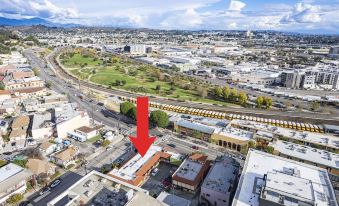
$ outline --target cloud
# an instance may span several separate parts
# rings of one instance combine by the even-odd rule
[[[289,23],[294,23],[292,22],[301,23],[314,23],[321,22],[322,19],[321,18],[318,5],[316,6],[306,3],[302,2],[295,4],[293,11],[290,13],[282,17],[281,21],[280,22],[284,24]]]
[[[57,6],[48,0],[34,0],[36,1],[30,0],[2,0],[1,3],[0,9],[0,13],[4,15],[15,15],[21,17],[30,17],[53,18],[76,18],[78,15],[77,11],[71,8],[62,8]]]
[[[231,0],[230,3],[228,10],[235,11],[241,11],[246,5],[244,2],[236,0]]]
[[[195,10],[191,8],[192,9],[187,9],[184,13],[178,12],[177,14],[173,15],[172,15],[161,22],[160,24],[162,28],[170,29],[177,28],[196,29],[200,27],[202,24],[203,23],[202,18]]]

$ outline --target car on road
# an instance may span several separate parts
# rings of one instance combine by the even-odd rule
[[[195,145],[194,144],[191,148],[195,150],[199,150],[199,147]]]
[[[156,176],[156,174],[160,171],[158,170],[160,169],[156,168],[152,170],[151,174],[152,176]]]
[[[175,148],[177,146],[171,143],[170,143],[168,144],[167,145],[173,148]]]
[[[4,152],[3,154],[8,156],[13,154],[11,153],[13,152]]]
[[[112,150],[113,148],[113,146],[108,146],[106,149],[106,151]]]
[[[40,194],[41,196],[45,194],[51,190],[50,187],[47,187],[43,189],[39,192],[39,196]]]
[[[57,186],[61,183],[61,180],[58,179],[56,180],[52,183],[50,187],[53,188]]]

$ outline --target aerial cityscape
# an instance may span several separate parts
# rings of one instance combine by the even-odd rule
[[[339,0],[273,0],[174,0],[170,1],[138,0],[103,0],[99,1],[77,0],[4,0],[0,2],[0,206],[75,206],[79,205],[104,206],[338,206],[339,198]]]

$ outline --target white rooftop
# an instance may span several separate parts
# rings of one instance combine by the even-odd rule
[[[247,141],[253,138],[253,133],[248,131],[232,127],[228,126],[224,128],[219,128],[219,127],[215,129],[214,133],[225,136],[235,139],[237,139],[243,141]]]
[[[188,180],[194,181],[194,180],[202,168],[203,165],[201,163],[194,161],[193,162],[190,158],[186,158],[179,168],[178,168],[174,174],[175,175],[179,177],[181,177]]]
[[[313,186],[312,194],[314,197],[314,201],[317,206],[326,206],[330,205],[337,206],[337,204],[332,186],[330,182],[328,174],[326,170],[302,163],[298,162],[255,150],[250,150],[248,154],[236,193],[232,205],[235,206],[259,206],[259,190],[262,185],[264,175],[270,173],[283,173],[287,175],[286,177],[290,177],[293,175],[311,181]],[[299,185],[300,182],[294,180],[294,178],[279,178],[279,181],[289,182],[293,181],[289,186],[293,184],[297,186],[294,188],[303,187]],[[309,195],[306,191],[305,195]],[[326,198],[322,197],[326,196]]]
[[[227,194],[229,191],[230,187],[233,187],[232,183],[233,183],[238,174],[238,167],[234,165],[234,160],[230,158],[225,157],[220,161],[218,161],[213,165],[205,179],[201,187],[215,191],[219,193]]]
[[[157,200],[161,201],[164,205],[165,206],[189,206],[191,203],[191,201],[175,195],[174,194],[170,194],[166,192],[162,191],[157,198]]]
[[[9,178],[24,170],[25,169],[15,164],[11,163],[8,164],[0,168],[0,183]]]
[[[331,135],[318,133],[302,131],[298,131],[291,129],[290,129],[274,126],[267,124],[261,123],[245,120],[232,120],[232,123],[242,125],[260,130],[261,130],[279,135],[293,139],[299,140],[325,146],[330,147],[337,149],[339,149],[339,138],[335,136]]]
[[[288,142],[282,141],[278,141],[269,145],[275,148],[275,150],[276,150],[285,155],[298,158],[304,160],[315,163],[319,164],[332,168],[339,169],[339,154],[332,153],[327,151],[314,148],[308,146],[300,145]]]
[[[108,173],[126,180],[132,180],[136,178],[136,177],[135,173],[148,161],[158,152],[162,151],[162,149],[161,147],[152,145],[144,156],[142,157],[139,153],[137,154],[119,169],[114,169]]]

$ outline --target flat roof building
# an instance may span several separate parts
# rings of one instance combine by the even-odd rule
[[[143,206],[163,206],[161,202],[148,195],[147,191],[138,187],[129,184],[123,181],[114,178],[96,171],[92,171],[72,185],[62,193],[46,204],[49,206],[59,206],[96,205],[110,205],[129,206],[133,206],[140,205],[141,202]]]
[[[191,205],[191,201],[181,197],[162,191],[157,198],[164,206],[189,206]]]
[[[269,206],[280,205],[293,206],[297,205],[322,206],[338,206],[333,188],[326,170],[310,165],[287,159],[263,152],[255,150],[250,150],[247,156],[244,167],[238,186],[232,205],[235,206]]]
[[[184,190],[190,191],[192,192],[196,191],[198,187],[202,181],[208,170],[210,166],[210,161],[207,160],[208,157],[202,154],[197,153],[190,156],[189,158],[185,159],[178,169],[175,172],[172,176],[172,184]]]
[[[157,166],[157,165],[161,160],[168,159],[172,156],[171,155],[167,153],[163,152],[162,148],[158,146],[154,146],[152,145],[147,152],[143,157],[139,154],[137,154],[133,157],[121,167],[120,168],[116,168],[109,172],[108,175],[120,180],[136,186],[140,186],[143,182],[152,169]]]
[[[211,168],[203,183],[201,187],[200,198],[200,202],[206,202],[210,205],[219,206],[229,206],[231,200],[232,194],[236,189],[236,182],[238,177],[239,171],[239,165],[232,158],[224,156],[216,161]]]

